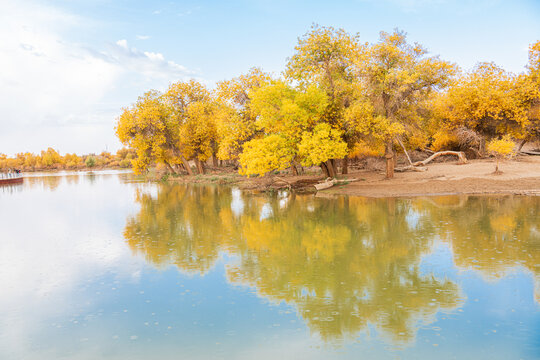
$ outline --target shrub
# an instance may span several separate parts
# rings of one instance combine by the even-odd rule
[[[503,173],[499,169],[499,160],[503,159],[512,155],[514,150],[515,144],[510,138],[509,136],[505,136],[501,139],[495,139],[489,142],[487,146],[487,150],[493,154],[496,158],[496,163],[495,174]]]
[[[96,165],[96,161],[94,157],[92,156],[90,156],[86,158],[85,165],[90,168],[95,166]]]

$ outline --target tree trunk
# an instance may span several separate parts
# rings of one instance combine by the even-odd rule
[[[412,165],[412,162],[410,157],[406,149],[406,148],[403,143],[399,137],[397,137],[397,139],[405,154],[408,161],[409,165]]]
[[[412,164],[414,166],[424,166],[436,158],[440,156],[447,155],[452,155],[457,156],[459,160],[459,164],[463,164],[467,163],[467,160],[464,153],[460,151],[459,152],[453,151],[443,151],[435,153],[426,159],[422,161],[418,161]]]
[[[212,162],[214,167],[218,167],[218,160],[215,154],[212,154]]]
[[[394,177],[394,160],[393,145],[393,141],[389,139],[386,143],[385,153],[386,163],[386,179],[390,179]]]
[[[346,155],[342,160],[342,173],[343,175],[348,174],[348,158]]]
[[[322,162],[320,165],[320,166],[325,177],[326,178],[331,177],[327,166],[326,167],[326,163]]]
[[[525,144],[527,143],[528,139],[523,139],[520,143],[516,152],[519,153]]]
[[[184,156],[181,156],[181,160],[183,164],[183,165],[186,170],[188,174],[189,175],[193,175],[193,172],[188,161]]]
[[[327,160],[325,163],[328,170],[329,177],[334,178],[336,177],[336,174],[334,164],[333,165],[332,160]]]
[[[177,171],[171,166],[169,162],[165,161],[165,164],[171,173],[176,174],[177,174]]]
[[[337,163],[335,159],[331,159],[329,160],[333,170],[334,176],[332,177],[336,177],[338,174],[338,170]]]
[[[480,136],[480,141],[479,148],[478,150],[482,157],[484,157],[486,153],[486,141],[484,137],[482,136]]]
[[[293,176],[297,176],[298,174],[298,170],[295,165],[296,164],[291,164],[291,171]]]
[[[197,157],[195,157],[194,160],[199,175],[200,173],[201,175],[205,173],[204,163]]]
[[[292,163],[293,165],[296,169],[297,170],[297,174],[304,174],[304,169],[300,163],[294,160],[293,161]]]

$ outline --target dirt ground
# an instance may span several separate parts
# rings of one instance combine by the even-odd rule
[[[456,158],[448,157],[428,164],[426,172],[396,172],[393,179],[385,179],[384,159],[369,159],[351,166],[348,175],[338,177],[345,180],[345,184],[335,186],[317,193],[318,196],[332,196],[338,194],[371,197],[384,197],[465,194],[509,194],[540,195],[540,156],[519,156],[512,160],[502,161],[499,166],[502,174],[494,175],[495,159],[469,160],[467,164],[459,165]],[[237,170],[231,168],[217,168],[207,175],[185,176],[167,180],[171,182],[195,183],[234,184],[242,189],[256,192],[290,188],[300,193],[316,193],[313,185],[325,181],[319,168],[306,169],[309,174],[297,176],[283,173],[262,177],[248,178],[238,175]],[[401,158],[398,166],[405,165]]]
[[[495,166],[495,160],[471,160],[466,164],[460,165],[456,162],[431,163],[426,166],[428,170],[424,172],[411,172],[395,173],[394,179],[386,180],[383,172],[369,171],[359,171],[350,174],[346,177],[360,179],[360,181],[352,182],[346,185],[334,187],[323,192],[330,194],[340,194],[375,197],[464,194],[517,194],[540,195],[540,156],[521,156],[511,161],[501,162],[499,168],[503,173],[499,175],[493,174]]]

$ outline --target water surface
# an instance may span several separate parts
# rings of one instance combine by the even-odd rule
[[[243,193],[231,187],[148,184],[135,181],[130,174],[112,172],[48,174],[25,179],[23,186],[0,187],[0,358],[11,359],[332,359],[434,359],[540,359],[540,198],[512,196],[496,197],[461,196],[405,199],[368,199],[357,197],[320,198],[283,193],[270,196]]]

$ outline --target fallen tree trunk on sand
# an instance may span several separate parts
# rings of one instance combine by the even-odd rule
[[[397,172],[413,171],[420,172],[427,171],[427,168],[420,167],[426,165],[435,159],[440,156],[447,155],[453,155],[457,156],[459,160],[458,164],[464,164],[468,162],[464,153],[459,151],[443,151],[434,153],[426,159],[422,161],[418,161],[406,166],[393,169]]]
[[[337,184],[344,184],[346,183],[358,181],[358,179],[342,179],[342,180],[327,178],[324,183],[315,184],[314,187],[315,187],[317,191],[326,189],[331,187]]]
[[[420,172],[424,172],[428,170],[427,168],[414,166],[415,165],[408,165],[410,166],[398,167],[400,168],[395,168],[394,171],[398,172],[413,171]]]
[[[466,164],[467,160],[464,153],[460,151],[440,151],[442,152],[437,152],[432,155],[426,159],[422,161],[418,161],[412,164],[412,166],[424,166],[438,157],[446,155],[452,155],[457,156],[459,160],[458,164]]]
[[[520,154],[531,155],[540,155],[540,151],[520,151]]]

